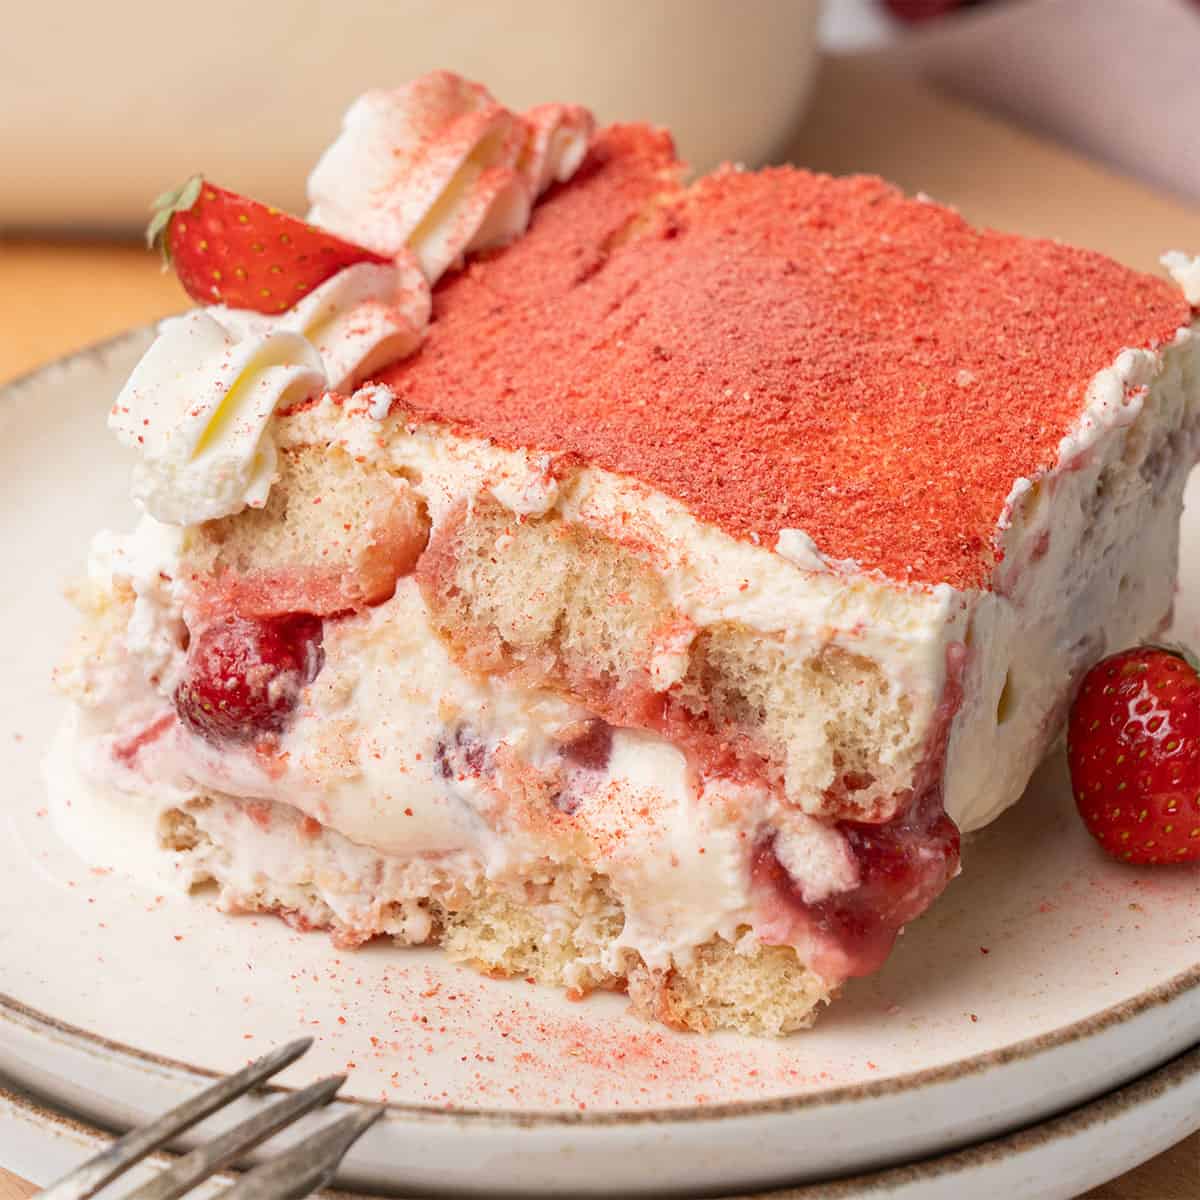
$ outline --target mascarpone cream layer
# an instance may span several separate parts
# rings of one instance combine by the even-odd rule
[[[162,813],[208,792],[278,802],[311,816],[355,844],[403,859],[437,859],[440,870],[517,881],[532,874],[549,853],[606,874],[626,910],[626,926],[612,953],[633,949],[652,967],[681,961],[718,932],[730,939],[757,919],[751,891],[749,849],[763,824],[776,825],[804,895],[815,901],[857,883],[857,868],[841,836],[766,791],[722,780],[700,781],[679,752],[658,736],[617,729],[606,764],[599,769],[574,763],[561,748],[589,714],[559,697],[469,675],[457,668],[428,624],[423,603],[411,578],[383,606],[325,625],[325,668],[306,692],[276,757],[266,761],[251,749],[212,745],[171,718],[170,665],[148,677],[147,646],[132,622],[124,638],[127,654],[83,668],[93,673],[71,734],[73,760],[93,795],[57,807],[68,838],[91,861],[112,851],[106,828],[114,804],[141,813],[141,827],[154,824]],[[95,558],[98,582],[107,564],[137,589],[158,553],[160,573],[170,573],[170,547],[149,523],[122,549],[103,542]],[[523,798],[553,780],[556,804]],[[126,749],[162,720],[166,727],[131,754]]]
[[[380,385],[372,385],[342,404],[329,397],[279,423],[281,445],[337,445],[354,457],[403,471],[426,500],[435,532],[457,506],[487,491],[519,517],[555,513],[565,521],[582,523],[626,546],[655,570],[686,627],[673,629],[651,666],[652,676],[664,691],[684,673],[692,636],[706,626],[731,622],[778,639],[784,653],[800,664],[832,646],[878,666],[883,705],[905,706],[911,735],[903,744],[878,747],[883,770],[907,782],[924,752],[945,681],[947,648],[966,636],[971,598],[945,585],[907,588],[824,559],[814,571],[763,546],[734,539],[716,527],[697,521],[682,504],[630,478],[596,468],[573,468],[558,477],[552,454],[498,448],[486,440],[455,435],[438,424],[412,422],[397,412],[378,420],[370,414],[384,412]],[[834,775],[823,712],[807,712],[789,755],[788,785],[809,812],[819,813]]]
[[[998,527],[997,541],[1003,557],[994,572],[992,589],[973,601],[968,640],[973,649],[965,680],[963,705],[953,727],[946,768],[947,809],[965,832],[985,825],[1014,803],[1061,730],[1076,683],[1096,659],[1159,632],[1170,614],[1175,586],[1183,487],[1200,451],[1200,339],[1194,326],[1157,351],[1127,350],[1088,387],[1086,408],[1061,443],[1057,465],[1034,480],[1016,480]]]

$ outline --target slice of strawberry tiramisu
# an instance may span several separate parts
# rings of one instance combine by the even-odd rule
[[[778,1033],[804,1026],[847,978],[872,971],[959,869],[959,840],[1014,802],[1060,728],[1075,680],[1105,650],[1157,630],[1171,610],[1182,486],[1196,453],[1200,374],[1190,306],[1175,288],[1089,252],[972,228],[953,212],[870,179],[727,169],[685,187],[667,135],[638,125],[593,132],[586,112],[552,105],[518,117],[475,86],[443,73],[360,99],[312,177],[309,225],[200,182],[167,201],[159,226],[199,309],[166,323],[114,406],[109,424],[137,453],[133,492],[146,513],[132,535],[98,537],[81,602],[84,634],[58,678],[76,704],[56,783],[139,817],[182,880],[214,879],[228,909],[272,911],[345,942],[439,943],[456,959],[574,989],[625,988],[640,1011],[680,1027]]]

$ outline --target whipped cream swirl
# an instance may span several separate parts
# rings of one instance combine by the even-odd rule
[[[565,183],[576,173],[587,153],[594,127],[594,121],[589,111],[581,106],[554,103],[541,105],[528,111],[523,118],[531,134],[520,164],[520,170],[535,199],[541,196],[553,183]]]
[[[591,114],[579,106],[544,105],[523,117],[500,105],[485,88],[445,71],[427,74],[398,89],[368,91],[347,110],[341,134],[323,155],[309,179],[309,221],[388,256],[411,249],[431,283],[466,253],[501,246],[518,237],[527,227],[535,199],[553,182],[569,179],[584,158],[593,128]]]
[[[302,335],[315,347],[323,362],[329,389],[346,392],[376,369],[413,353],[419,345],[431,311],[430,287],[412,255],[402,250],[393,265],[361,263],[343,269],[279,316],[217,306],[206,310],[238,339],[265,335],[272,331],[286,331]]]
[[[298,333],[278,329],[238,339],[206,311],[197,310],[162,323],[159,336],[135,368],[110,411],[108,423],[120,442],[140,452],[132,480],[132,496],[149,515],[166,524],[185,525],[234,514],[247,506],[263,506],[276,473],[276,449],[269,425],[276,408],[299,402],[324,389],[327,376],[315,346]]]

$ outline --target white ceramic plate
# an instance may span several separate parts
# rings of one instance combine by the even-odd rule
[[[116,1126],[163,1109],[215,1072],[302,1032],[318,1038],[312,1053],[284,1079],[291,1084],[330,1070],[349,1071],[348,1094],[393,1104],[348,1160],[342,1182],[366,1187],[442,1191],[624,1194],[764,1187],[861,1171],[942,1152],[1011,1130],[1108,1092],[1200,1042],[1200,875],[1192,868],[1139,872],[1103,860],[1076,822],[1061,760],[1045,763],[1024,801],[968,846],[964,872],[929,915],[911,927],[884,972],[854,984],[813,1032],[779,1043],[677,1035],[636,1022],[616,995],[576,1004],[527,983],[488,981],[428,954],[379,946],[351,954],[274,921],[222,916],[202,898],[162,900],[113,874],[90,872],[58,842],[46,814],[38,766],[61,710],[47,679],[73,622],[59,587],[81,564],[94,529],[132,520],[124,496],[127,464],[103,430],[103,414],[147,338],[138,333],[64,362],[8,388],[0,402],[0,534],[11,574],[0,596],[6,651],[0,679],[0,772],[7,783],[0,829],[0,1072],[83,1115]],[[1181,636],[1200,634],[1200,524],[1189,518],[1179,616]]]
[[[727,1200],[964,1200],[1067,1200],[1140,1164],[1177,1142],[1194,1126],[1200,1103],[1200,1051],[1194,1050],[1128,1085],[1071,1112],[1005,1136],[914,1164],[821,1183],[734,1197]],[[109,1139],[95,1129],[44,1107],[30,1098],[0,1091],[0,1157],[23,1175],[43,1185],[58,1178],[104,1147]],[[175,1161],[171,1156],[157,1155],[124,1179],[121,1185],[140,1186]],[[233,1180],[224,1173],[192,1194],[199,1200],[220,1194]],[[331,1200],[346,1193],[328,1193]]]

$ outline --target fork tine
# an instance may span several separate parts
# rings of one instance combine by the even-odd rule
[[[270,1105],[179,1159],[175,1164],[152,1180],[128,1194],[125,1200],[175,1200],[196,1185],[237,1160],[244,1154],[305,1114],[327,1103],[345,1080],[344,1074],[321,1080]]]
[[[130,1132],[39,1194],[45,1200],[86,1200],[148,1155],[300,1058],[312,1046],[312,1038],[302,1038],[276,1049],[182,1103],[147,1126]]]
[[[338,1166],[350,1147],[385,1111],[385,1105],[374,1105],[349,1114],[272,1159],[251,1169],[236,1183],[218,1196],[216,1200],[297,1200],[330,1183]]]

